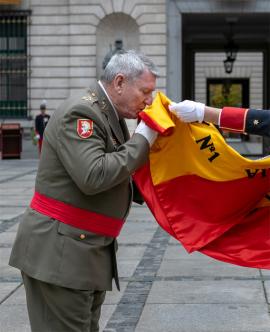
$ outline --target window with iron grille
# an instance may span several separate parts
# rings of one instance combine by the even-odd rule
[[[23,118],[27,117],[27,19],[28,13],[23,11],[21,12],[0,12],[0,118]]]

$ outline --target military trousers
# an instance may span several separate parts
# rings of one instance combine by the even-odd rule
[[[84,290],[77,290],[58,286],[41,281],[30,277],[23,272],[22,273],[23,281],[26,293],[27,307],[32,332],[99,332],[99,321],[101,310],[101,306],[104,302],[106,291]]]

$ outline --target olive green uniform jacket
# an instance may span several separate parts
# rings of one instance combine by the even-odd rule
[[[99,84],[65,101],[50,119],[45,131],[41,157],[35,185],[35,190],[40,193],[76,207],[115,218],[126,219],[132,200],[132,184],[130,175],[138,168],[148,161],[149,145],[146,139],[140,134],[135,134],[130,138],[124,119],[119,121],[113,108]],[[115,255],[116,246],[116,240],[111,237],[99,235],[73,227],[41,214],[33,210],[29,207],[23,216],[12,251],[10,259],[10,265],[22,270],[28,275],[39,280],[61,286],[75,289],[112,290],[112,278],[118,283]],[[79,119],[91,119],[93,123],[93,131],[90,137],[82,138],[78,133],[77,127]]]

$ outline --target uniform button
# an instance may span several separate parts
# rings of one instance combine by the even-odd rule
[[[81,240],[85,239],[86,235],[85,237],[85,234],[80,234],[80,238]]]

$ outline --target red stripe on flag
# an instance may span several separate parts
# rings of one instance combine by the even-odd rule
[[[153,184],[150,173],[150,167],[149,163],[147,163],[133,174],[133,178],[139,190],[143,196],[146,203],[157,221],[161,227],[171,235],[175,237],[175,235],[168,223],[166,215],[162,209],[154,189]]]
[[[252,213],[245,218],[245,223],[240,225],[236,225],[223,235],[200,250],[200,252],[218,260],[247,267],[253,267],[257,268],[270,269],[270,207],[264,207],[253,211]]]
[[[239,257],[240,253],[250,246],[256,221],[262,225],[259,234],[269,234],[270,214],[265,212],[255,212],[255,207],[270,189],[270,184],[267,177],[258,176],[229,181],[220,182],[207,180],[194,175],[181,176],[160,184],[154,187],[151,178],[149,165],[142,167],[135,175],[134,179],[145,200],[160,226],[182,243],[188,252],[198,250],[212,257],[235,264],[248,266],[264,268],[269,268],[269,264],[264,263],[270,258],[270,244],[267,235],[262,237],[264,242],[258,248],[254,247],[253,252],[257,251],[257,256],[263,255],[262,258],[253,259],[251,250],[245,257]],[[234,236],[238,239],[237,251],[232,254],[234,246]],[[259,220],[249,219],[251,213],[258,214]],[[260,254],[261,247],[266,249]],[[215,250],[215,241],[217,241],[217,250]],[[243,239],[239,234],[246,234]],[[265,208],[259,210],[270,211]],[[249,223],[253,221],[253,226]],[[233,241],[229,242],[232,237]]]
[[[155,186],[155,191],[161,206],[167,217],[168,222],[178,238],[189,252],[200,249],[221,235],[233,226],[242,222],[245,218],[264,196],[269,190],[269,182],[260,176],[251,179],[247,178],[236,180],[221,182],[207,180],[194,175],[185,175]]]

